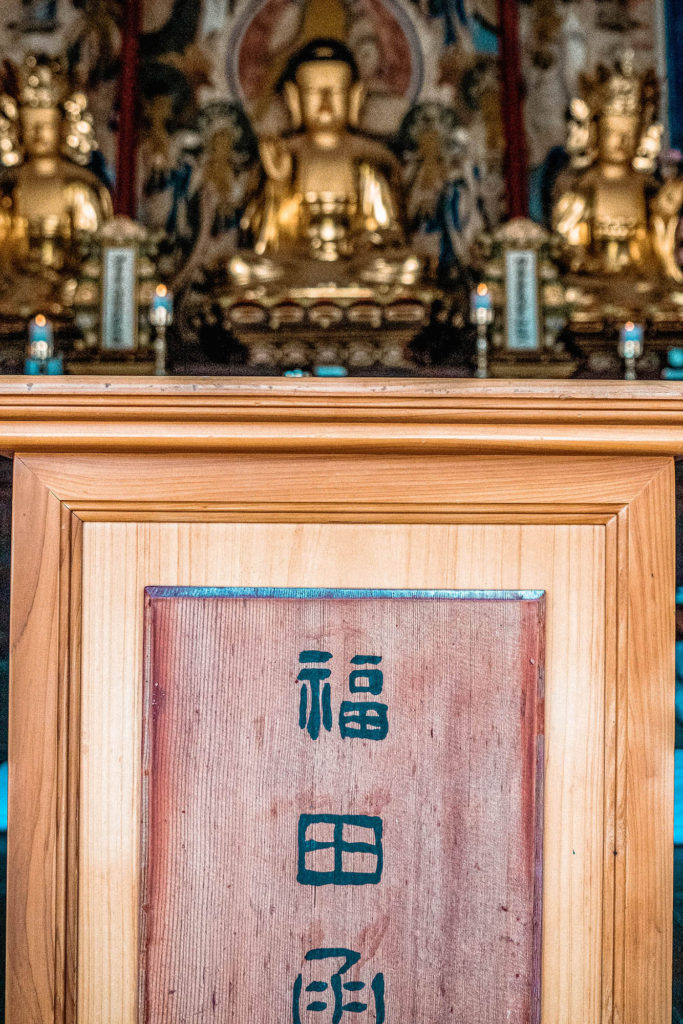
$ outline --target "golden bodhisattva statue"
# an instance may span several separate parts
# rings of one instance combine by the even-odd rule
[[[589,371],[604,373],[620,372],[621,364],[614,341],[629,321],[643,326],[646,342],[640,368],[650,373],[658,372],[660,355],[673,346],[680,346],[683,335],[683,293],[675,285],[683,280],[679,260],[681,211],[683,187],[679,178],[662,182],[655,176],[662,139],[662,127],[656,122],[658,90],[653,72],[636,73],[631,51],[617,61],[612,71],[598,73],[584,99],[572,101],[568,144],[571,166],[557,181],[553,220],[571,310],[569,325],[575,342],[587,357]]]
[[[85,96],[81,93],[70,91],[66,76],[58,62],[29,56],[20,70],[19,96],[0,95],[0,244],[13,275],[23,283],[27,301],[49,291],[54,297],[55,290],[76,267],[79,261],[81,243],[94,235],[112,214],[112,202],[107,188],[86,166],[96,145]],[[21,304],[21,296],[14,294],[15,305]]]
[[[656,273],[657,267],[649,218],[647,192],[660,150],[662,129],[656,122],[656,83],[652,74],[640,75],[634,70],[632,53],[621,56],[612,73],[602,81],[594,82],[587,99],[573,100],[567,148],[572,162],[569,177],[558,180],[558,194],[554,208],[553,226],[563,240],[564,256],[569,270],[600,275],[614,275],[625,271]]]
[[[254,361],[299,364],[339,360],[365,366],[377,360],[401,365],[405,345],[428,320],[437,289],[425,282],[423,263],[407,244],[404,232],[399,161],[385,144],[361,132],[358,127],[364,94],[353,55],[341,40],[317,38],[294,54],[279,84],[290,115],[292,130],[279,137],[263,137],[259,144],[263,182],[247,204],[242,220],[240,246],[221,250],[219,245],[207,252],[203,267],[205,291],[193,297],[194,321],[198,325],[212,301],[219,307],[222,324],[249,346]],[[274,331],[287,323],[289,355],[283,355]],[[368,326],[376,329],[370,341]]]

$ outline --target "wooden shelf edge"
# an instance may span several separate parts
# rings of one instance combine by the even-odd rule
[[[46,378],[0,377],[0,451],[6,453],[40,451],[82,452],[105,451],[306,451],[452,454],[456,452],[486,454],[541,453],[683,455],[683,385],[669,382],[513,381],[372,378],[336,380],[268,378]]]

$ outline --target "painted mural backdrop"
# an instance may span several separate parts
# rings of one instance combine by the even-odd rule
[[[150,226],[167,231],[188,252],[199,229],[200,194],[207,182],[217,196],[217,231],[230,230],[237,224],[256,162],[257,134],[285,128],[287,119],[275,86],[290,56],[303,43],[319,35],[342,37],[353,51],[367,92],[362,128],[389,141],[403,162],[411,228],[443,260],[457,259],[484,223],[496,223],[502,215],[502,131],[497,69],[496,0],[143,0],[140,81],[139,214]],[[528,0],[520,4],[529,160],[532,172],[532,213],[542,218],[544,189],[556,166],[561,166],[567,101],[577,91],[582,71],[591,71],[623,44],[634,46],[640,63],[664,70],[664,0]],[[11,62],[30,50],[66,54],[74,78],[88,90],[102,150],[102,175],[111,174],[114,163],[122,0],[3,0],[0,13],[0,51],[6,85],[12,76]]]
[[[222,210],[215,231],[235,230],[252,181],[249,154],[255,155],[255,138],[262,133],[276,133],[287,128],[287,114],[276,87],[290,58],[304,44],[317,36],[331,36],[346,42],[354,54],[367,94],[360,128],[388,140],[403,163],[411,229],[428,255],[446,265],[461,257],[485,221],[497,222],[502,212],[502,149],[495,53],[480,51],[475,38],[477,31],[487,36],[491,52],[496,46],[486,7],[470,6],[459,0],[207,0],[200,6],[194,0],[158,0],[145,11],[142,78],[144,131],[140,164],[141,215],[149,225],[166,230],[187,253],[197,232],[202,189],[210,182]]]

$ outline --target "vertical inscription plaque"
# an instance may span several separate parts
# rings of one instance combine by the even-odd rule
[[[140,1021],[146,1024],[202,1019],[226,1023],[254,1019],[261,1024],[354,1024],[410,1021],[419,1024],[540,1024],[540,978],[543,738],[543,595],[538,592],[235,590],[148,588],[146,598]]]
[[[102,308],[101,312],[102,324],[101,347],[104,352],[116,352],[133,351],[137,344],[137,257],[136,248],[128,246],[104,245],[103,253]]]
[[[538,257],[535,250],[510,249],[505,253],[506,346],[509,351],[537,351],[540,347],[541,330],[540,325],[539,281]]]

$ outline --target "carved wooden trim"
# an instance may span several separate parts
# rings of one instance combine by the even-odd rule
[[[647,383],[541,382],[402,380],[289,381],[276,378],[90,378],[52,380],[0,378],[0,452],[13,453],[18,451],[297,452],[474,453],[683,454],[683,391],[678,383]]]
[[[64,1018],[64,918],[66,894],[67,808],[65,789],[66,748],[64,728],[65,703],[60,704],[60,687],[63,681],[68,640],[66,612],[71,538],[59,499],[21,462],[15,464],[12,539],[13,593],[10,638],[10,758],[8,859],[7,952],[7,1020],[35,1024]]]
[[[335,464],[225,457],[200,463],[194,476],[186,458],[164,457],[143,465],[130,457],[28,456],[16,459],[13,536],[13,590],[10,755],[11,759],[8,909],[8,1024],[75,1024],[77,960],[77,871],[68,868],[78,863],[78,814],[80,558],[81,521],[195,521],[389,522],[596,523],[607,531],[606,632],[616,640],[606,644],[605,743],[605,818],[603,866],[603,999],[601,1024],[664,1024],[670,1017],[673,694],[673,463],[666,459],[538,459],[534,476],[528,474],[531,459],[498,460],[489,490],[478,501],[447,474],[436,487],[424,459],[425,478],[398,502],[385,480],[371,501],[361,487],[340,498],[338,482],[321,494],[324,470],[334,476]],[[352,460],[362,479],[372,480],[383,463],[369,456]],[[264,487],[271,491],[271,507],[245,497],[265,468]],[[300,496],[301,475],[315,468],[310,498]],[[575,501],[559,501],[557,495],[571,485]],[[494,484],[500,471],[504,501]],[[468,500],[453,500],[459,485]],[[410,467],[419,481],[420,459]],[[149,496],[139,499],[141,480]],[[192,497],[183,500],[185,480]],[[270,475],[280,461],[279,476]]]
[[[607,515],[634,499],[663,464],[661,458],[643,457],[545,456],[542,461],[531,455],[500,456],[424,455],[400,456],[371,454],[349,455],[297,454],[284,455],[243,453],[187,454],[180,459],[174,454],[145,454],[142,473],[139,456],[128,454],[101,454],[47,455],[22,453],[17,456],[58,498],[78,513],[162,510],[180,514],[184,510],[250,512],[258,509],[323,514],[328,511],[368,512],[417,510],[419,514],[477,510],[514,511],[530,514],[549,508],[573,514],[592,513],[599,507]],[[350,489],[347,474],[352,473],[353,485]]]
[[[398,509],[383,505],[359,511],[342,505],[324,509],[308,507],[304,505],[288,506],[284,504],[271,507],[236,507],[225,509],[204,509],[199,506],[183,506],[179,508],[142,508],[122,503],[116,506],[90,507],[68,507],[75,518],[82,522],[205,522],[209,523],[244,522],[280,522],[303,523],[307,522],[344,523],[362,522],[455,524],[459,523],[518,524],[606,525],[620,511],[620,506],[606,508],[586,506],[578,512],[573,509],[559,508],[544,512],[534,512],[522,506],[487,510],[453,507],[434,512],[431,507]]]

